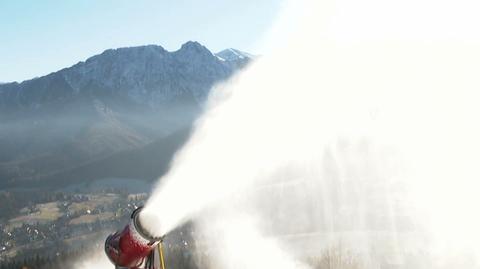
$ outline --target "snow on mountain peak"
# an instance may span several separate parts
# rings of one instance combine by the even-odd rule
[[[256,57],[253,55],[236,49],[230,48],[223,50],[215,54],[218,57],[226,61],[232,61],[248,59],[253,59]]]

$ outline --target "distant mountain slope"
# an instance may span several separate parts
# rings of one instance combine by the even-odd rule
[[[165,137],[156,140],[141,147],[121,151],[102,158],[93,160],[89,162],[73,167],[60,170],[53,170],[48,173],[42,174],[37,174],[31,177],[10,178],[9,180],[0,181],[0,189],[5,188],[41,188],[53,190],[80,183],[90,183],[96,179],[113,178],[129,178],[142,179],[151,182],[167,172],[169,167],[170,162],[178,149],[185,143],[188,138],[190,133],[190,129],[186,128],[177,131]]]
[[[252,59],[247,57],[230,57],[226,59],[212,53],[199,43],[190,41],[181,46],[177,51],[169,52],[159,46],[153,45],[108,50],[87,60],[48,75],[19,83],[0,84],[0,170],[0,181],[9,182],[36,180],[61,171],[68,171],[106,158],[120,152],[138,149],[182,129],[189,128],[193,121],[202,111],[202,105],[214,84],[229,78],[233,73],[246,65]]]

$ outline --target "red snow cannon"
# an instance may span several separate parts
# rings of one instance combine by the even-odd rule
[[[132,212],[130,223],[122,230],[108,236],[105,242],[105,251],[110,260],[116,267],[131,268],[138,268],[144,264],[151,262],[156,246],[162,241],[162,237],[155,237],[146,231],[142,226],[139,220],[139,213],[141,212],[142,206]]]

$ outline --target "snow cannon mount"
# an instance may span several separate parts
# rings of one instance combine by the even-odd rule
[[[161,247],[161,242],[163,241],[163,237],[155,237],[143,228],[139,219],[139,214],[143,207],[139,207],[132,212],[130,222],[122,231],[118,231],[108,236],[105,242],[105,251],[110,260],[116,267],[131,268],[139,268],[143,265],[147,268],[159,269],[161,265],[164,269],[162,248]],[[158,251],[161,261],[156,265],[155,249],[158,245]]]

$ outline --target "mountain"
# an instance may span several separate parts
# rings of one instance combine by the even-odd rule
[[[251,54],[235,49],[231,48],[229,48],[221,51],[215,54],[217,56],[226,61],[239,61],[253,59],[255,58],[255,56]]]
[[[249,63],[253,58],[244,56],[240,57],[228,57],[225,51],[215,54],[197,42],[188,41],[176,51],[170,52],[157,45],[112,49],[107,50],[82,62],[48,75],[19,83],[0,84],[0,171],[0,186],[14,186],[19,182],[47,182],[51,179],[58,180],[58,175],[65,175],[65,181],[72,177],[68,171],[74,171],[80,167],[94,167],[96,162],[107,160],[118,153],[135,151],[153,145],[167,143],[167,138],[180,130],[188,130],[195,119],[201,112],[203,104],[214,84],[227,79],[234,73]],[[95,173],[84,172],[91,178],[96,178]],[[110,166],[115,167],[113,160]]]
[[[102,99],[106,96],[120,98],[153,108],[173,102],[191,101],[193,99],[198,102],[204,100],[214,82],[227,78],[234,72],[239,61],[251,59],[246,53],[231,49],[225,50],[215,55],[199,43],[190,41],[184,44],[179,50],[172,52],[167,51],[160,46],[153,45],[129,48],[111,49],[68,68],[53,73],[46,76],[18,83],[11,83],[0,85],[0,109],[16,108],[39,109],[43,106],[75,98],[83,97],[98,98]],[[239,53],[237,57],[232,54]]]

